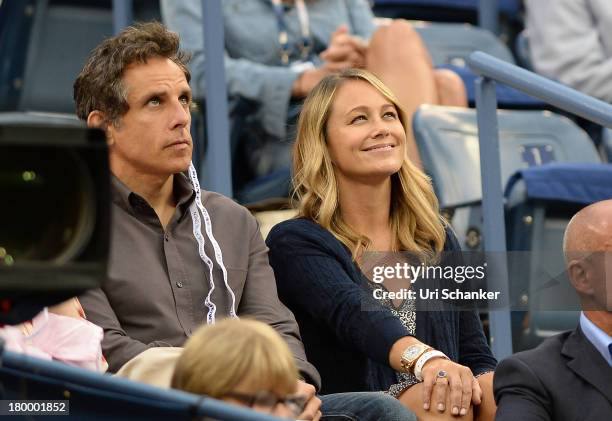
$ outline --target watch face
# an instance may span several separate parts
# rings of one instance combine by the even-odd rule
[[[416,346],[412,346],[407,349],[405,355],[407,360],[408,359],[412,359],[416,357],[420,351],[420,347]]]

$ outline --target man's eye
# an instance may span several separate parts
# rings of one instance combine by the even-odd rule
[[[160,105],[161,102],[159,98],[152,98],[147,102],[150,104],[155,106]]]
[[[191,98],[187,96],[181,96],[179,99],[181,103],[185,105],[189,105],[191,102]]]

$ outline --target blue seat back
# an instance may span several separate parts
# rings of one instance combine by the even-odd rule
[[[472,109],[427,105],[423,105],[416,112],[413,121],[413,128],[426,172],[431,175],[442,206],[449,207],[480,201],[482,196],[481,187],[479,147],[477,133],[476,111]],[[567,118],[547,111],[514,111],[500,110],[498,114],[503,188],[512,174],[519,169],[551,162],[570,162],[599,163],[600,159],[594,146],[586,133]]]
[[[466,59],[473,51],[481,51],[512,64],[516,64],[511,52],[505,44],[490,32],[481,28],[467,24],[417,22],[414,27],[423,40],[432,58],[434,65],[438,68],[447,68],[458,74],[464,82],[467,91],[468,101],[472,107],[475,103],[475,82],[477,77],[466,64]],[[496,89],[498,101],[500,108],[524,109],[545,109],[545,104],[538,100],[503,84],[497,84]]]
[[[607,162],[612,163],[612,129],[607,128],[603,128],[601,148]]]
[[[70,416],[74,419],[99,420],[117,419],[134,420],[188,420],[199,419],[205,416],[221,420],[238,420],[273,421],[279,419],[207,398],[173,390],[166,390],[155,387],[54,362],[5,351],[1,354],[3,363],[0,367],[0,381],[3,386],[3,399],[54,400],[68,400]]]
[[[506,221],[508,236],[508,247],[512,250],[528,250],[530,253],[521,253],[516,265],[510,265],[510,292],[517,300],[518,307],[528,313],[527,329],[523,329],[524,320],[517,320],[514,327],[515,351],[533,347],[549,336],[575,327],[578,321],[580,304],[577,296],[567,277],[562,249],[564,231],[571,217],[584,206],[594,202],[612,198],[612,164],[601,164],[554,163],[543,166],[524,169],[512,176],[506,189]]]
[[[534,71],[533,63],[531,57],[531,51],[528,33],[527,34],[527,30],[522,30],[517,36],[515,40],[515,50],[517,58],[518,64],[522,67],[528,69],[526,70]]]
[[[51,111],[69,113],[74,113],[74,104],[72,96],[74,81],[91,50],[105,38],[113,35],[111,8],[92,6],[87,2],[69,3],[55,2],[51,0],[37,0],[34,9],[32,29],[27,49],[27,54],[20,98],[18,105],[19,110]]]
[[[440,7],[450,9],[461,9],[478,10],[479,0],[374,0],[374,5],[399,5],[407,7],[421,6]],[[520,0],[498,0],[498,5],[500,12],[514,15],[520,12]]]
[[[411,20],[424,20],[444,22],[476,22],[480,0],[373,0],[373,6],[374,12],[379,15],[396,18],[403,18]],[[496,0],[498,4],[498,9],[501,15],[510,22],[519,22],[523,19],[520,12],[521,6],[521,0]]]
[[[515,62],[511,52],[506,45],[501,42],[497,37],[487,30],[467,24],[418,22],[414,24],[415,29],[419,34],[427,47],[435,66],[450,64],[465,67],[465,59],[473,52],[479,50],[505,61],[515,64]]]

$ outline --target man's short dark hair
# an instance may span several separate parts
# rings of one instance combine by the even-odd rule
[[[76,112],[79,118],[85,120],[92,111],[99,110],[105,114],[106,121],[116,123],[128,110],[127,93],[122,81],[123,74],[127,67],[134,63],[146,63],[148,59],[155,57],[164,57],[170,59],[179,66],[184,73],[188,83],[191,77],[187,64],[189,59],[188,55],[179,49],[179,38],[177,34],[168,30],[165,26],[158,22],[136,24],[126,28],[118,35],[105,40],[91,52],[84,67],[74,82],[74,98],[76,106]]]

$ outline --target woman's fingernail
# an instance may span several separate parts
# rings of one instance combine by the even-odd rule
[[[444,411],[445,406],[444,405],[443,403],[439,403],[437,407],[439,411]]]
[[[460,415],[463,416],[467,414],[467,409],[465,408],[461,408]]]
[[[455,415],[459,414],[459,408],[455,406],[452,409],[452,414]]]
[[[429,410],[430,406],[430,404],[428,403],[424,403],[423,407],[424,407],[425,410]]]

